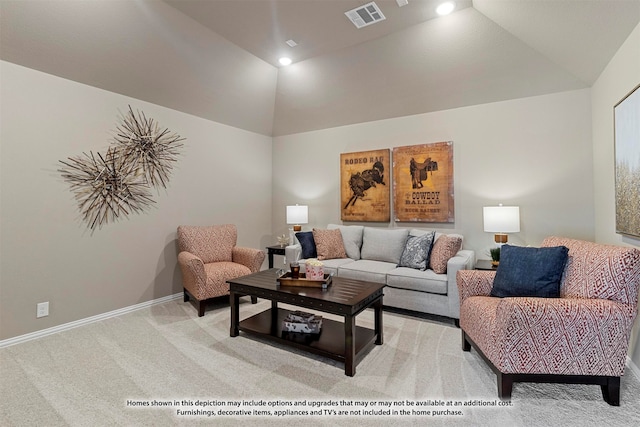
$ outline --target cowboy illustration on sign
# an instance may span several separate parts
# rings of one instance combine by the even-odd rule
[[[390,149],[341,154],[341,220],[346,221],[390,221],[390,205],[389,201],[390,191],[389,187],[385,181],[385,174],[389,169],[389,159]]]

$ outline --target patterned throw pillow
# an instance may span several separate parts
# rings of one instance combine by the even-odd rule
[[[316,246],[318,258],[320,260],[325,260],[339,258],[347,258],[342,238],[341,230],[337,229],[331,230],[313,228],[313,235]]]
[[[347,226],[332,224],[328,224],[327,229],[340,229],[342,236],[346,254],[349,259],[358,260],[362,257],[360,253],[363,241],[363,234],[364,226],[357,226],[353,225]]]
[[[431,231],[420,236],[409,236],[406,245],[399,262],[398,267],[407,267],[421,270],[423,271],[427,269],[429,262],[429,257],[435,235],[435,231]]]
[[[533,247],[518,247],[504,244],[501,248],[500,263],[498,267],[491,292],[491,296],[498,297],[533,297],[556,298],[560,296],[560,283],[568,257],[569,248],[562,246],[537,248]]]
[[[462,243],[462,238],[457,236],[442,235],[434,242],[430,257],[430,267],[435,273],[440,274],[446,273],[448,260],[457,254],[461,247]]]
[[[299,232],[295,234],[296,237],[301,245],[301,253],[302,259],[317,258],[317,252],[313,232],[309,231],[310,232]]]

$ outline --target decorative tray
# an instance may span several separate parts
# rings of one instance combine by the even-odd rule
[[[315,280],[307,279],[305,273],[300,273],[299,278],[295,279],[291,277],[291,272],[287,272],[276,280],[283,286],[311,287],[326,288],[331,285],[332,279],[332,275],[327,273],[324,274],[324,280]]]

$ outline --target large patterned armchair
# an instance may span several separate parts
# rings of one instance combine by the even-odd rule
[[[534,297],[490,297],[497,272],[462,270],[456,274],[460,297],[460,323],[463,351],[469,351],[472,345],[497,375],[498,394],[501,399],[511,399],[513,382],[553,382],[601,385],[603,398],[611,405],[619,406],[620,397],[620,379],[624,372],[631,330],[637,314],[640,273],[640,250],[628,247],[620,247],[558,237],[547,237],[541,247],[568,247],[568,256],[559,273],[560,295],[556,298]]]
[[[236,246],[237,240],[237,230],[235,225],[231,224],[210,226],[178,226],[177,233],[179,250],[178,261],[183,276],[184,302],[188,301],[192,296],[196,301],[199,317],[204,315],[206,300],[229,294],[228,280],[259,271],[265,257],[264,251],[256,249]]]

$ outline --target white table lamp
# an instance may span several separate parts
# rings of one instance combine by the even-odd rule
[[[519,206],[500,206],[487,207],[483,207],[484,232],[495,232],[494,238],[495,242],[501,245],[508,242],[508,233],[515,233],[520,231],[520,221]]]
[[[286,206],[286,221],[288,225],[293,225],[293,227],[289,229],[290,235],[290,244],[294,244],[295,240],[294,237],[294,233],[302,230],[301,224],[308,224],[308,206],[295,204],[295,206]]]

